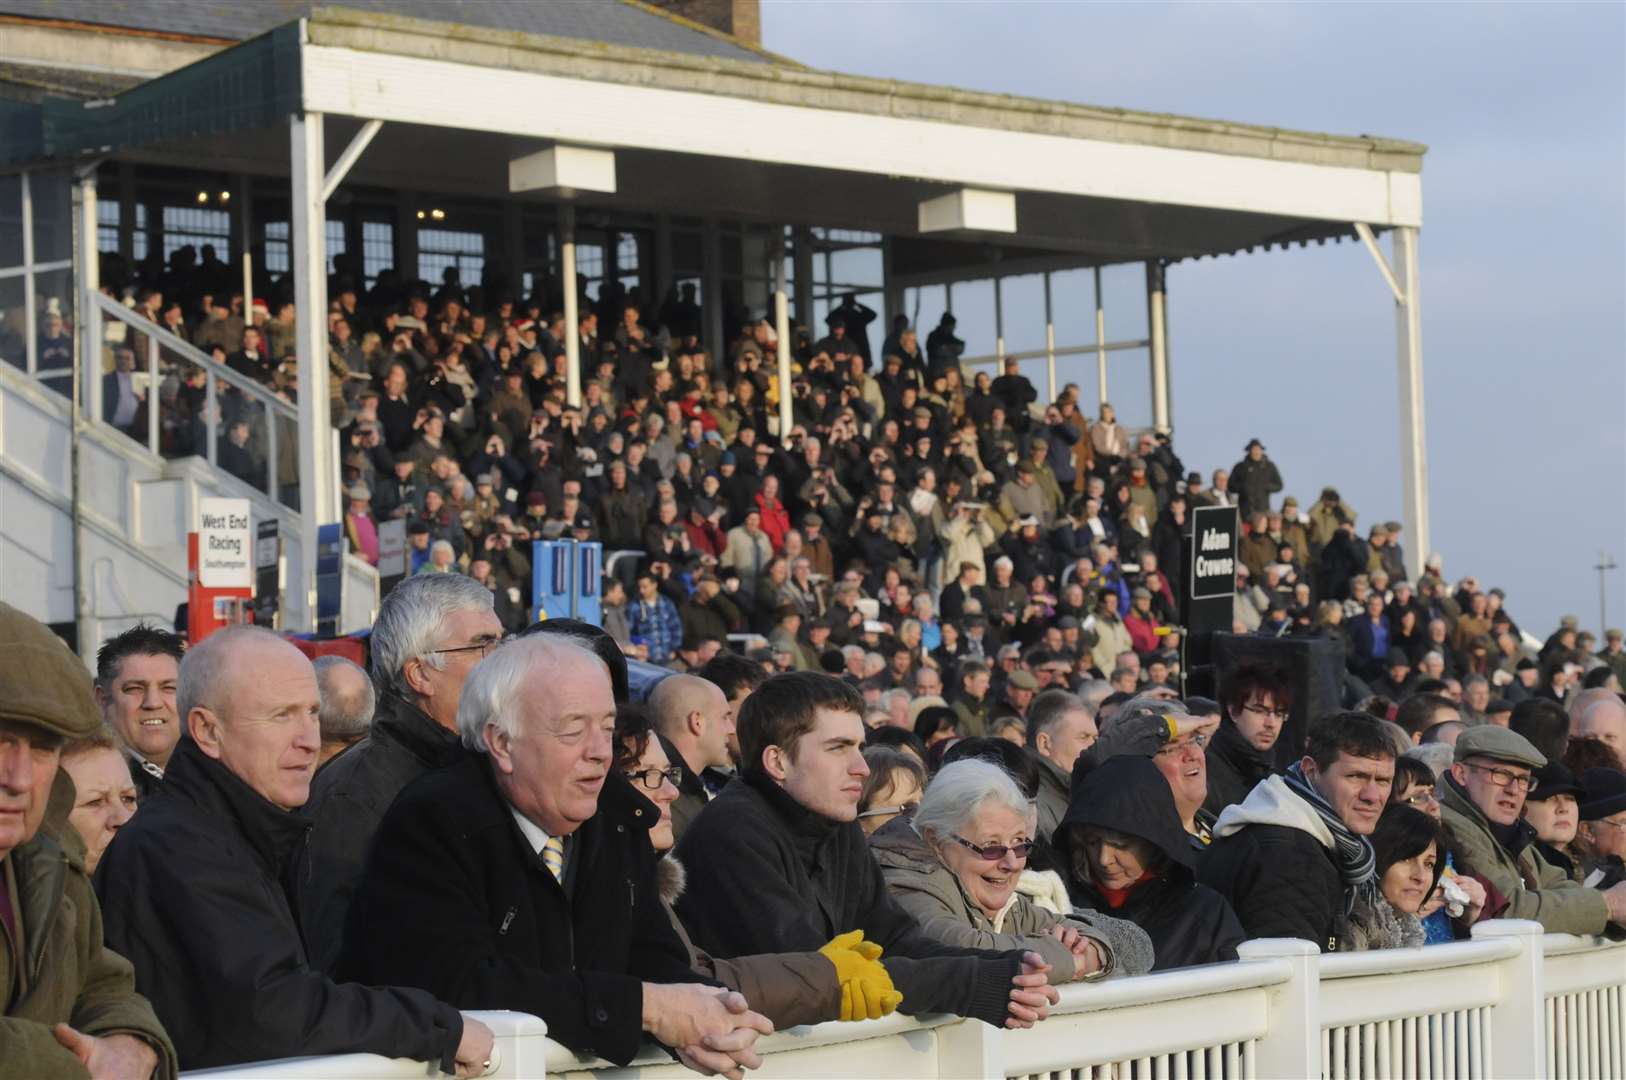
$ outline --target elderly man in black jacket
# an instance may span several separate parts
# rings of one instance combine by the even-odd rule
[[[626,1064],[647,1032],[696,1070],[729,1072],[756,1067],[755,1038],[773,1028],[736,993],[700,982],[659,898],[648,831],[658,821],[658,810],[612,767],[615,701],[606,664],[584,646],[564,635],[537,632],[503,645],[469,675],[461,700],[458,725],[470,756],[455,766],[424,776],[403,792],[382,821],[351,907],[337,971],[349,978],[422,987],[463,1007],[519,1010],[543,1017],[551,1037],[577,1051]]]
[[[317,772],[306,811],[311,825],[297,858],[295,874],[297,912],[312,967],[329,972],[338,956],[348,904],[359,880],[366,851],[385,812],[405,785],[425,772],[451,764],[464,756],[455,730],[459,696],[468,673],[501,638],[503,629],[494,611],[492,592],[479,583],[458,573],[409,577],[386,596],[371,636],[371,666],[379,701],[369,736]]]
[[[909,1014],[948,1012],[1015,1028],[1044,1019],[1057,996],[1047,981],[1048,967],[1037,954],[958,949],[922,935],[915,921],[894,902],[855,818],[865,775],[862,696],[842,680],[818,673],[796,672],[769,677],[745,702],[736,723],[743,764],[741,773],[701,812],[678,845],[677,856],[689,871],[689,888],[676,907],[697,946],[718,957],[817,949],[836,935],[857,929],[884,949],[882,962],[903,998],[899,1010]]]
[[[139,990],[150,999],[174,1042],[183,1070],[295,1056],[365,1052],[437,1062],[445,1072],[481,1073],[494,1045],[490,1030],[421,990],[337,983],[308,965],[283,880],[287,860],[305,825],[296,810],[306,802],[320,744],[318,687],[312,665],[296,648],[268,630],[247,626],[222,629],[188,651],[179,669],[178,710],[188,731],[171,758],[163,786],[119,834],[102,859],[96,878],[107,942],[132,960]]]
[[[1283,776],[1273,775],[1260,782],[1242,803],[1225,809],[1214,829],[1216,840],[1198,867],[1199,880],[1229,900],[1249,938],[1288,937],[1311,941],[1323,951],[1336,951],[1349,912],[1358,898],[1374,901],[1380,896],[1375,854],[1367,838],[1375,829],[1393,784],[1395,747],[1381,722],[1365,713],[1340,712],[1312,723],[1306,755]]]

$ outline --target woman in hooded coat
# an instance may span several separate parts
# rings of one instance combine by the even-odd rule
[[[1194,879],[1196,856],[1181,822],[1167,781],[1149,758],[1136,755],[1119,755],[1099,765],[1075,788],[1070,806],[1052,840],[1075,905],[1130,920],[1140,926],[1153,941],[1153,972],[1237,958],[1237,947],[1245,940],[1244,930],[1226,899]]]

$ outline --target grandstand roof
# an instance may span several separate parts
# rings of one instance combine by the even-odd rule
[[[591,41],[690,55],[759,62],[777,58],[736,39],[644,5],[623,0],[587,0],[567,3],[550,0],[423,0],[328,0],[328,4],[367,13],[398,15],[443,22],[454,12],[459,25]],[[0,13],[32,18],[169,34],[221,42],[242,41],[311,14],[320,4],[311,0],[255,0],[228,4],[217,0],[0,0]]]
[[[1353,224],[1421,224],[1421,144],[1371,136],[1342,136],[1073,104],[815,71],[640,5],[472,2],[457,6],[461,22],[417,18],[402,11],[450,10],[432,0],[380,0],[323,7],[292,0],[264,0],[237,36],[300,11],[309,14],[98,103],[46,100],[32,117],[5,116],[0,164],[94,156],[267,175],[288,175],[287,116],[303,110],[327,115],[330,158],[365,118],[386,121],[347,182],[434,192],[504,198],[508,160],[554,142],[608,146],[617,152],[618,192],[580,198],[581,205],[876,230],[909,242],[894,248],[894,273],[908,275],[978,261],[1034,264],[1050,255],[1101,262],[1181,258],[1354,236]],[[916,213],[920,202],[962,186],[1016,192],[1019,225],[1016,234],[920,235]],[[176,27],[174,11],[220,7],[192,0],[0,0],[0,12],[87,13]],[[592,36],[587,10],[623,29]]]

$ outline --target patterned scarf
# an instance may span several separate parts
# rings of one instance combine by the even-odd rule
[[[1377,879],[1375,853],[1368,840],[1351,832],[1321,795],[1304,777],[1300,763],[1295,763],[1287,770],[1284,779],[1289,788],[1309,805],[1321,818],[1333,837],[1335,853],[1344,885],[1346,916],[1352,911],[1357,898],[1372,906],[1382,897]]]

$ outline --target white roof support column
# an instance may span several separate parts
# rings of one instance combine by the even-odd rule
[[[773,265],[773,302],[777,350],[779,437],[781,445],[785,445],[792,427],[791,347],[785,262],[785,226],[778,226],[775,231],[775,236],[770,248],[770,255]]]
[[[1146,264],[1146,286],[1148,306],[1148,329],[1153,419],[1154,429],[1165,430],[1170,429],[1170,387],[1167,356],[1166,323],[1166,290],[1164,266],[1158,260],[1148,260]]]
[[[1109,401],[1108,394],[1107,363],[1104,304],[1101,267],[1096,266],[1093,271],[1093,284],[1095,327],[1095,342],[1097,350],[1098,404],[1104,404]]]
[[[1418,228],[1402,225],[1393,230],[1394,278],[1403,299],[1396,305],[1401,454],[1404,498],[1402,515],[1407,574],[1415,582],[1430,551],[1429,506],[1426,431],[1421,343]]]
[[[559,206],[558,229],[566,340],[565,347],[567,366],[567,404],[573,408],[579,408],[581,403],[579,300],[579,289],[577,277],[575,227],[575,206],[566,201]]]
[[[290,121],[292,240],[297,333],[300,510],[301,518],[299,592],[303,600],[301,630],[316,630],[315,576],[318,526],[338,519],[336,464],[333,460],[328,388],[327,285],[325,238],[325,197],[326,183],[323,117],[319,112],[293,115]]]

